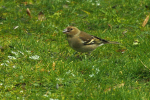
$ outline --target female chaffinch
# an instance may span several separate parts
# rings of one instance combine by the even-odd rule
[[[70,46],[71,47],[75,50],[79,52],[90,52],[94,50],[98,47],[105,44],[119,44],[118,42],[110,41],[105,40],[95,36],[91,35],[79,30],[79,29],[73,26],[68,26],[65,30],[64,28],[63,34],[64,32],[67,36],[67,39]]]

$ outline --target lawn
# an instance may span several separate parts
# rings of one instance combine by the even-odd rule
[[[15,100],[13,99],[22,100],[149,100],[150,98],[150,44],[150,23],[149,19],[150,13],[150,0],[81,0],[25,0],[1,0],[0,3],[0,73],[0,98],[3,100]],[[99,47],[89,55],[77,53],[73,49],[69,47],[65,34],[62,31],[68,26],[73,26],[77,27],[81,30],[106,40],[115,41],[119,42],[121,44],[109,44]]]

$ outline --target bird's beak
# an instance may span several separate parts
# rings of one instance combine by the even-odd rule
[[[67,33],[68,31],[69,30],[65,29],[64,28],[63,33]]]

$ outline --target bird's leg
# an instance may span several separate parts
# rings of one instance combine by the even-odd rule
[[[73,53],[75,54],[72,55],[72,57],[75,56],[78,58],[80,58],[82,54],[83,53],[78,53],[77,51]],[[77,55],[76,56],[76,54],[77,54]]]

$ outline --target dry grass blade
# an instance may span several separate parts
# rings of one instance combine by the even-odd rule
[[[139,58],[140,61],[144,66],[146,68],[150,71],[150,70]]]
[[[54,61],[52,65],[53,70],[55,70],[56,63]]]
[[[127,29],[122,32],[122,33],[125,37],[125,33],[126,33],[129,31]]]

